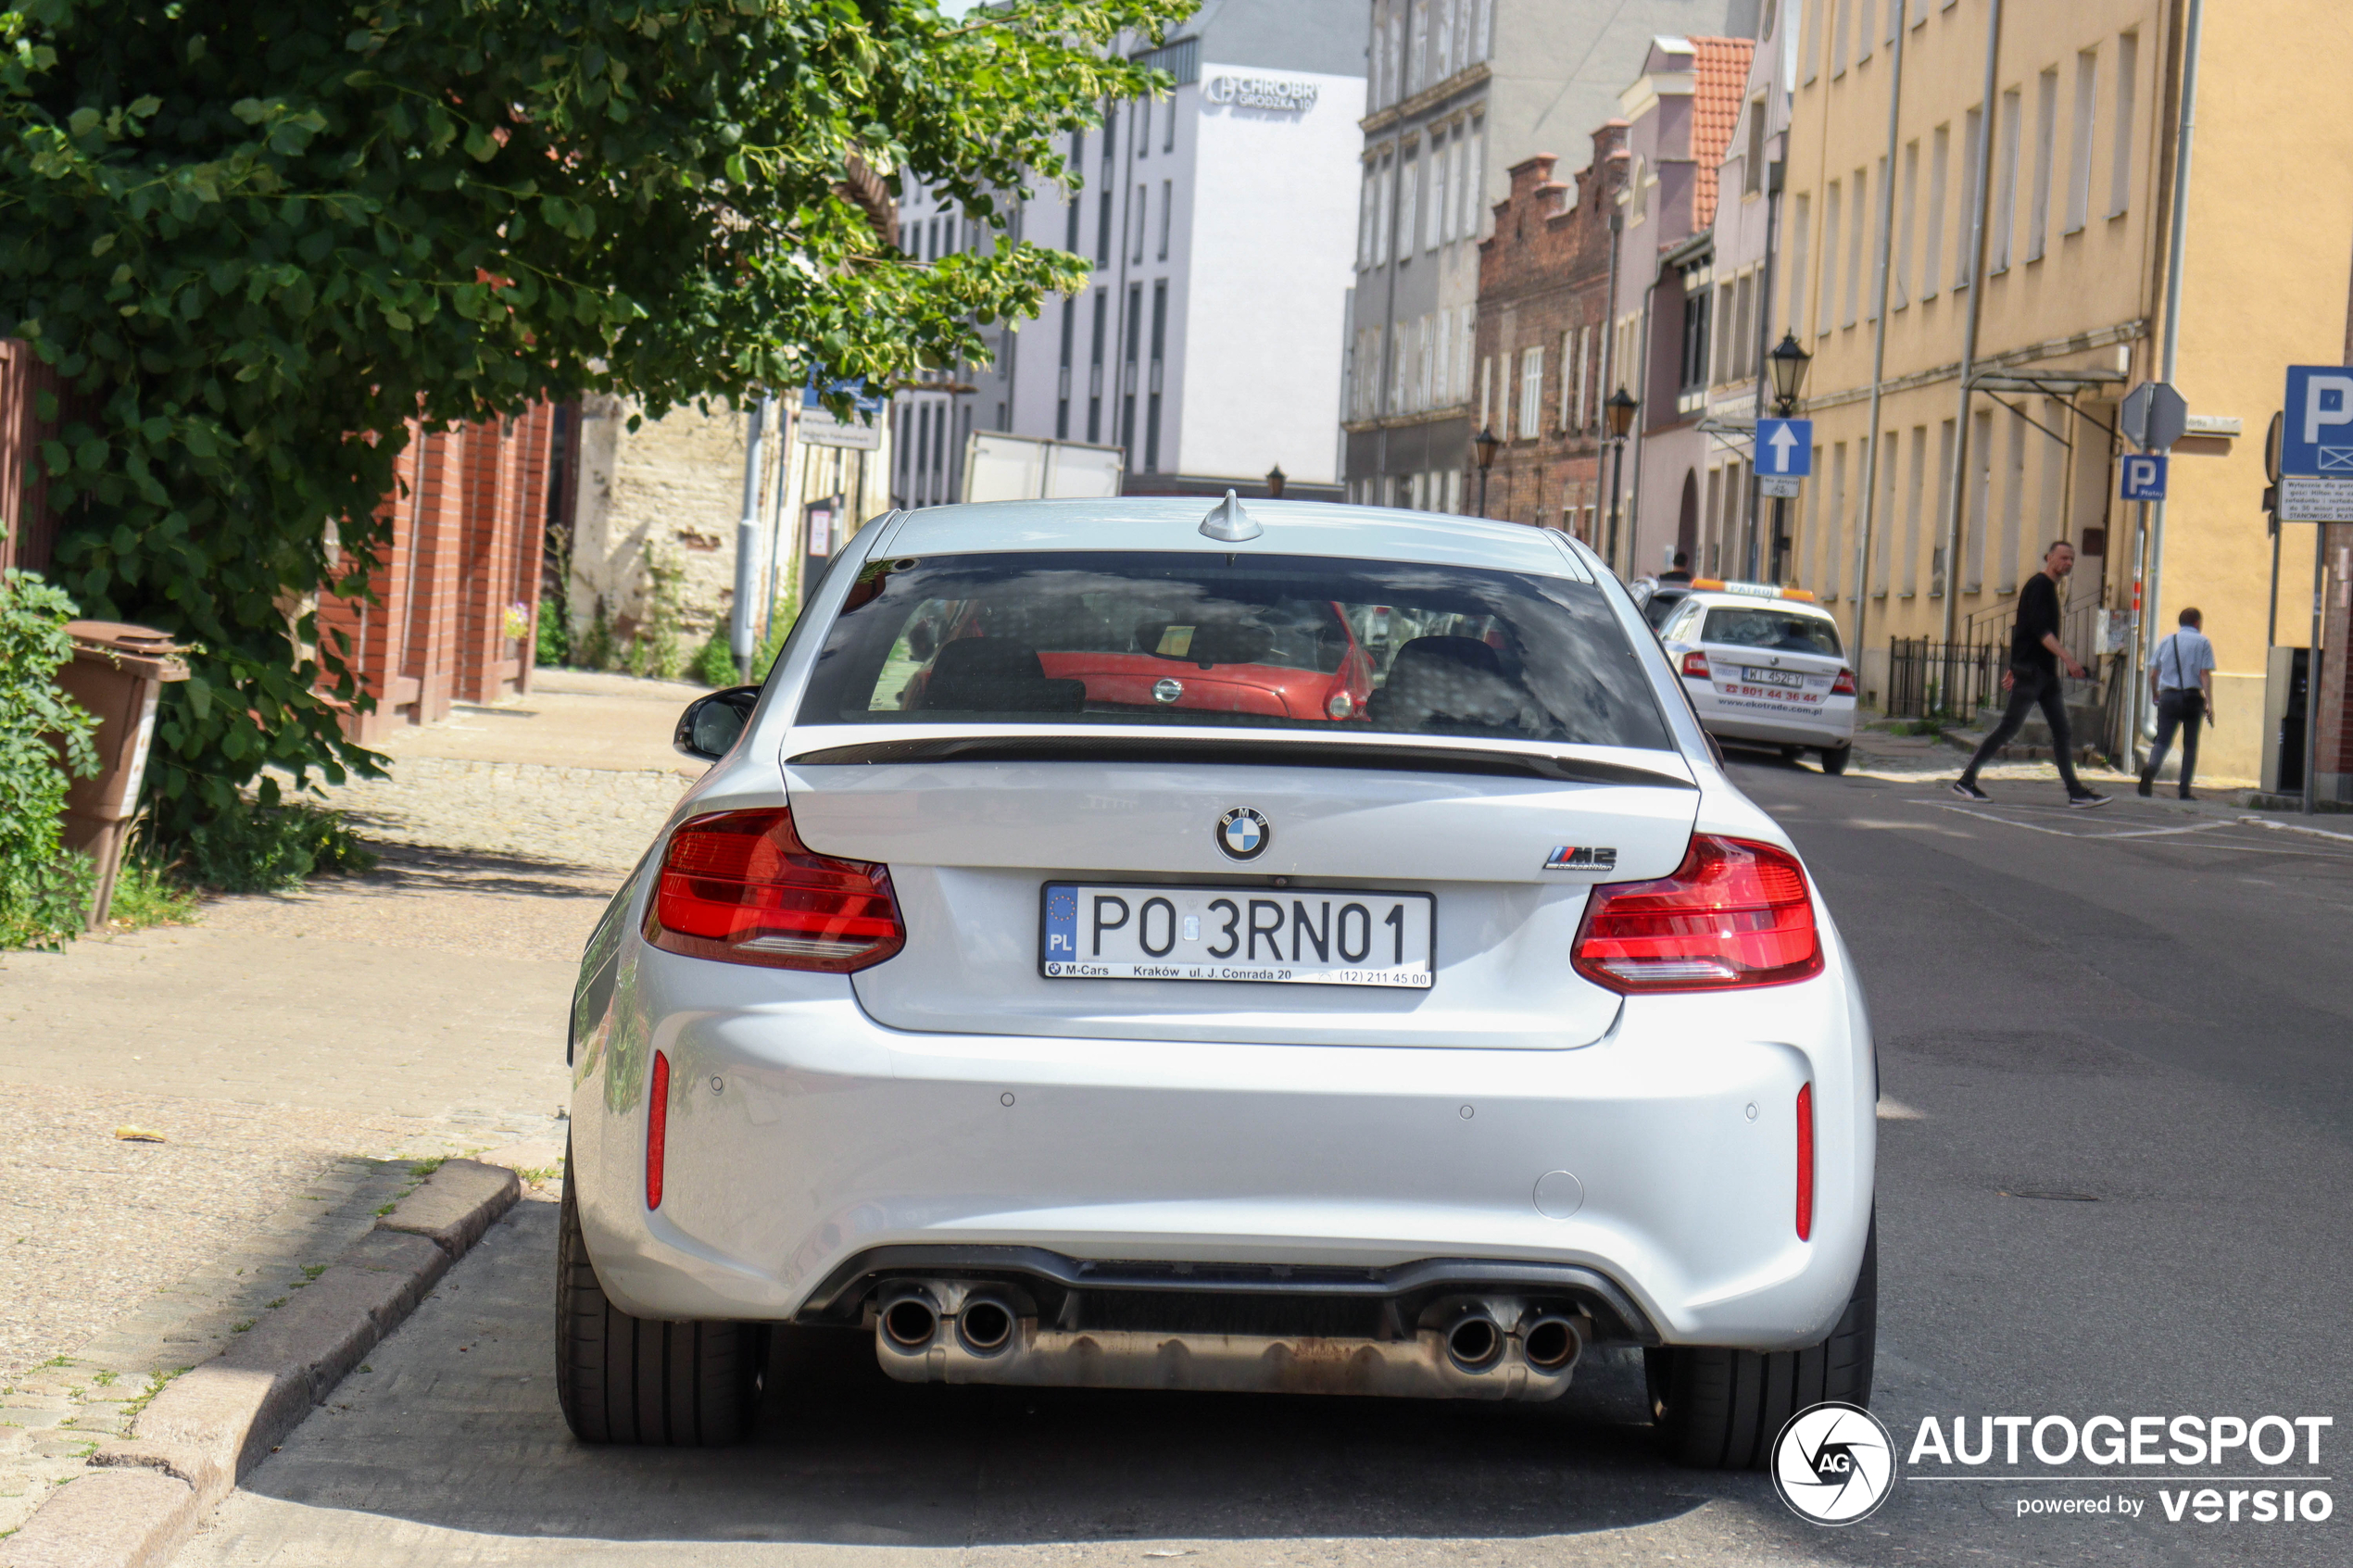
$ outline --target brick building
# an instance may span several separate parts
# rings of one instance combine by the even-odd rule
[[[1566,182],[1553,179],[1556,157],[1541,153],[1510,168],[1508,195],[1493,207],[1493,232],[1480,243],[1475,335],[1475,426],[1503,440],[1486,477],[1485,516],[1565,529],[1591,542],[1604,538],[1609,522],[1603,490],[1606,337],[1609,310],[1611,219],[1628,170],[1625,121],[1612,120],[1592,134],[1592,162]],[[1478,511],[1480,477],[1474,458],[1466,457],[1465,510]]]

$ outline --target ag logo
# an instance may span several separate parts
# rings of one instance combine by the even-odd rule
[[[1214,834],[1218,847],[1227,857],[1239,860],[1250,860],[1259,856],[1271,841],[1271,825],[1264,815],[1251,808],[1235,808],[1225,812],[1217,821]]]
[[[1865,1409],[1841,1402],[1825,1402],[1798,1412],[1782,1427],[1772,1450],[1772,1474],[1777,1491],[1793,1512],[1816,1524],[1833,1526],[1849,1524],[1869,1516],[1884,1501],[1895,1480],[1894,1447],[1886,1428]]]

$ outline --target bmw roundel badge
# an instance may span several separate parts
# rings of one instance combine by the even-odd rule
[[[1271,842],[1272,829],[1269,821],[1255,809],[1237,807],[1227,811],[1217,820],[1214,835],[1218,847],[1228,858],[1238,860],[1251,860],[1261,855]]]

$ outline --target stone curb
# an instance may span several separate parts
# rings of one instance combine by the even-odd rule
[[[515,1172],[466,1160],[447,1160],[285,1307],[273,1312],[216,1359],[173,1380],[139,1415],[132,1440],[106,1445],[91,1459],[91,1468],[48,1499],[20,1531],[0,1542],[0,1568],[149,1568],[168,1562],[209,1512],[301,1422],[365,1356],[403,1321],[448,1270],[521,1197]]]

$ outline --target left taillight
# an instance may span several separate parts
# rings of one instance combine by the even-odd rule
[[[1819,973],[1824,962],[1805,873],[1794,856],[1774,845],[1695,834],[1683,862],[1670,877],[1643,882],[1597,884],[1591,893],[1572,954],[1575,970],[1598,985],[1621,993],[1692,992],[1790,984]]]
[[[1851,669],[1842,668],[1835,676],[1830,695],[1854,696],[1858,694],[1855,675]]]
[[[653,946],[673,952],[723,961],[800,970],[848,973],[881,963],[902,950],[905,934],[886,866],[818,855],[799,840],[789,808],[724,812],[690,820],[673,834],[646,920],[645,935]]]

